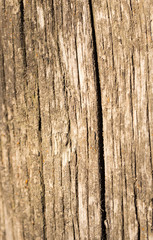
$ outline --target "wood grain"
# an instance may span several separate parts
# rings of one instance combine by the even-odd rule
[[[91,0],[87,1],[79,0],[60,1],[46,0],[0,0],[0,102],[0,239],[5,240],[54,240],[66,239],[96,240],[114,239],[129,240],[153,239],[152,224],[152,200],[153,176],[152,172],[153,138],[153,40],[152,36],[153,28],[153,4],[151,0],[130,1]]]

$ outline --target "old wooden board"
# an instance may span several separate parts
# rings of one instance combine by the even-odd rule
[[[153,144],[153,38],[153,0],[122,0],[118,1],[102,0],[85,1],[81,0],[0,0],[0,148],[0,240],[62,240],[89,240],[112,239],[127,240],[153,239],[152,227],[153,181],[152,166]]]

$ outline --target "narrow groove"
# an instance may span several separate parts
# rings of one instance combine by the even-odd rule
[[[122,200],[121,205],[122,219],[122,240],[124,240],[124,234],[125,236],[124,231],[124,203],[123,188],[123,184],[122,186]],[[121,177],[123,180],[123,175],[122,170],[123,166],[122,159],[123,161],[122,157],[122,153],[121,142],[120,140],[120,151],[121,165]],[[121,130],[121,120],[120,122],[120,132]]]
[[[146,111],[147,119],[148,135],[149,141],[150,159],[151,172],[152,178],[152,189],[153,187],[153,175],[152,160],[152,153],[151,138],[150,125],[149,110],[149,105],[148,90],[147,82],[146,80],[146,85],[147,101],[147,107]],[[149,58],[149,48],[147,43],[146,47],[147,51],[147,79],[149,83],[150,79],[150,70],[149,63],[150,65]],[[152,205],[152,212],[151,227],[151,232],[153,232],[153,198],[151,199]],[[148,38],[148,31],[146,30],[147,40]],[[147,233],[148,235],[148,230]]]
[[[80,234],[79,219],[79,203],[78,188],[78,165],[77,154],[77,150],[75,153],[76,157],[75,172],[76,173],[75,178],[75,182],[76,196],[76,217],[78,226],[79,240],[80,238]]]
[[[135,90],[135,70],[134,59],[133,52],[132,54],[132,58],[131,56],[132,60],[132,65],[133,79],[133,90]],[[134,52],[134,49],[133,50]]]
[[[69,168],[69,173],[70,187],[70,205],[71,215],[72,213],[72,200],[71,202],[72,197],[71,194],[72,194],[71,190],[72,188],[72,184],[71,177],[72,179],[71,170],[71,163],[69,160],[68,164]],[[72,220],[70,221],[72,221],[73,231],[73,236],[75,240],[74,224],[73,219],[73,218],[72,216]]]
[[[56,232],[56,216],[55,203],[55,193],[53,196],[53,216],[55,227],[55,234]],[[53,192],[55,192],[55,168],[54,157],[53,160]],[[52,147],[52,144],[51,145]]]
[[[148,231],[149,230],[148,227],[148,217],[147,219],[148,213],[148,209],[146,209],[146,220],[147,232],[147,240],[149,240],[149,236]]]
[[[132,7],[132,1],[130,0],[130,6],[131,12],[133,8]]]
[[[53,95],[55,106],[56,108],[56,97],[55,86],[55,82],[54,79],[55,81],[54,74],[53,72],[52,86]]]
[[[149,105],[148,107],[149,103],[148,96],[147,97],[147,111],[146,109],[147,114],[145,115],[147,115],[147,119],[148,131],[149,145],[150,153],[150,160],[151,170],[152,168],[152,154],[151,141],[150,126],[149,111]],[[148,91],[147,89],[146,91]]]
[[[65,213],[64,215],[65,211],[64,200],[64,190],[63,193],[62,199],[63,213],[63,234],[65,235],[66,230],[65,232],[66,225],[65,220]],[[61,169],[61,171],[62,171],[62,170]]]
[[[152,221],[151,232],[153,232],[153,198],[151,199],[152,205]]]
[[[63,213],[65,213],[64,198],[64,191],[62,191],[62,208],[63,222],[63,232],[65,236],[65,224],[66,226],[65,221],[65,214]],[[63,168],[62,159],[60,164],[61,166],[61,189],[63,189],[63,185],[64,187],[63,182]]]
[[[77,68],[78,80],[79,96],[80,96],[80,106],[82,112],[82,107],[81,94],[80,78],[79,66],[78,57],[78,53],[77,46],[76,35],[75,37],[75,43],[76,57]]]
[[[134,183],[134,202],[135,210],[136,218],[138,225],[138,230],[137,228],[138,232],[138,240],[140,240],[140,224],[138,216],[138,212],[137,201],[137,196],[136,183]],[[134,155],[135,162],[134,160],[135,164],[135,179],[136,177],[136,172],[137,168],[136,161],[136,155]]]
[[[73,219],[72,220],[73,232],[74,240],[76,240],[75,233],[75,231]]]
[[[138,213],[137,204],[137,200],[136,187],[134,187],[134,200],[135,210],[136,218],[138,225],[138,238],[136,239],[140,240],[140,225],[138,217]]]
[[[88,209],[89,203],[89,169],[88,171],[89,167],[89,139],[88,124],[88,120],[86,116],[86,122],[87,136],[87,157],[88,155],[86,162],[87,160],[86,166],[86,170],[87,180],[86,184],[87,194],[87,217],[88,229],[88,239],[90,238],[90,234],[89,233],[90,233],[89,220],[89,207]]]
[[[5,7],[6,3],[5,5],[5,0],[3,0],[3,4],[4,12],[6,8]]]
[[[48,239],[46,237],[46,223],[45,212],[46,208],[45,199],[45,186],[43,172],[43,163],[42,146],[42,134],[41,136],[42,128],[41,112],[40,105],[40,100],[39,85],[38,86],[37,90],[38,102],[38,115],[39,113],[38,119],[39,117],[38,122],[39,138],[40,157],[41,160],[40,165],[41,163],[40,168],[40,179],[42,190],[41,200],[42,208],[43,225],[43,240],[44,240]]]
[[[14,94],[16,102],[17,105],[17,95],[16,80],[16,71],[15,58],[15,54],[14,39],[14,30],[12,26],[12,42],[13,56],[13,64],[14,62],[13,67],[14,80],[13,84],[14,90]]]
[[[89,158],[89,137],[88,124],[88,118],[86,116],[86,122],[87,136],[87,150],[88,160]]]
[[[63,75],[63,79],[62,83],[63,87],[64,103],[68,116],[68,131],[67,136],[71,135],[70,134],[70,125],[69,110],[68,97],[68,93],[66,83],[65,74],[65,73],[61,75]],[[68,144],[68,141],[67,142]]]
[[[111,180],[112,194],[112,202],[113,200],[112,206],[113,204],[112,208],[113,210],[112,209],[113,221],[114,223],[114,189],[113,185],[114,181],[113,172],[111,169]],[[111,226],[110,225],[110,227],[111,227]]]
[[[54,33],[55,31],[55,15],[54,4],[54,0],[49,1],[50,3],[50,8],[52,17],[51,28],[52,26],[51,32]]]
[[[61,174],[61,187],[62,191],[61,189],[62,193],[62,210],[63,224],[63,237],[65,235],[66,229],[65,213],[65,209],[64,198],[64,193],[63,189],[64,185],[63,180],[63,172],[64,170],[63,169],[62,158],[60,163],[61,167],[61,170],[60,168]]]
[[[136,182],[135,184],[134,182],[134,200],[135,210],[136,218],[138,226],[138,230],[137,228],[138,234],[138,240],[140,240],[140,224],[138,216],[137,198]],[[132,130],[133,140],[134,138],[134,134],[133,119],[133,101],[132,97],[133,97],[132,85],[132,81],[131,70],[130,73],[130,98],[131,110],[132,126]],[[132,53],[131,60],[132,60],[131,64],[132,64],[133,82],[135,77],[134,75],[135,73],[134,62],[133,51]],[[137,168],[136,155],[134,151],[134,159],[135,167],[134,165],[135,172],[135,176],[134,176],[136,180],[137,174]],[[132,173],[133,171],[133,166],[132,168]],[[131,152],[132,154],[132,149]],[[131,164],[132,166],[132,161]],[[133,50],[134,52],[134,49]]]
[[[23,240],[25,240],[26,239],[24,231],[24,220],[22,220],[22,234]]]
[[[149,142],[150,153],[150,157],[151,171],[152,169],[152,153],[151,140],[150,125],[149,110],[149,105],[148,90],[147,82],[146,80],[146,85],[147,101],[147,107],[146,111],[147,119],[148,132]],[[147,51],[147,67],[148,65],[147,70],[147,79],[149,83],[150,80],[150,70],[149,66],[150,62],[149,61],[149,54],[148,43],[146,47]],[[153,175],[152,177],[152,187],[153,185]],[[147,40],[148,38],[148,31],[147,33]]]
[[[20,29],[20,35],[21,47],[23,59],[24,71],[24,76],[26,76],[27,66],[26,50],[25,34],[24,27],[24,5],[23,0],[20,0],[19,5],[20,3],[20,27],[19,25]],[[26,84],[28,85],[28,83],[26,80]]]
[[[89,4],[91,21],[92,34],[93,46],[93,55],[95,68],[96,82],[97,103],[97,109],[98,129],[98,145],[99,165],[99,174],[100,178],[101,204],[101,211],[102,209],[101,216],[101,222],[102,234],[101,238],[102,240],[106,239],[106,228],[104,222],[106,219],[105,199],[105,172],[104,153],[103,133],[103,121],[102,108],[101,97],[100,78],[99,73],[98,58],[97,49],[96,36],[94,22],[93,10],[92,6],[92,2],[93,1],[89,0]]]
[[[122,201],[121,205],[122,217],[122,240],[124,240],[124,207],[123,198],[123,194],[122,197]]]
[[[132,75],[130,70],[130,98],[131,112],[132,124],[132,128],[133,140],[134,138],[134,134],[133,119],[133,101],[132,96],[133,98],[132,84],[132,78],[131,74]],[[134,71],[134,65],[133,56],[133,52],[131,57],[132,61],[132,67]]]

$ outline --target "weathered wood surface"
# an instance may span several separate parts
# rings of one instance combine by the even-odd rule
[[[109,239],[148,239],[153,239],[153,235],[151,235],[151,210],[153,179],[152,165],[153,145],[153,43],[152,35],[153,29],[153,1],[95,1],[93,5],[97,40],[98,57],[102,92],[102,104],[103,110],[105,157],[106,205]]]
[[[56,1],[47,0],[41,1],[31,0],[0,0],[0,70],[1,74],[0,83],[0,229],[0,239],[5,240],[33,240],[87,239],[134,240],[153,239],[152,227],[152,191],[153,183],[152,166],[153,144],[153,7],[152,0],[128,1],[102,0],[86,1],[82,0]]]

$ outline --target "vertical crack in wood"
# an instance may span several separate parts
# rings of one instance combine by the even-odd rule
[[[104,223],[106,219],[105,199],[105,172],[104,153],[103,133],[103,118],[102,111],[101,94],[100,79],[99,72],[98,59],[97,48],[96,37],[94,20],[92,4],[92,2],[93,1],[89,0],[89,4],[91,21],[92,34],[93,46],[93,54],[95,69],[96,79],[96,83],[97,103],[97,110],[98,130],[98,143],[99,171],[100,185],[101,205],[101,211],[102,209],[101,216],[101,224],[102,232],[101,239],[106,239],[106,228]]]
[[[131,62],[132,66],[132,75],[131,72],[130,73],[130,99],[131,111],[132,127],[132,137],[134,141],[134,133],[133,116],[133,101],[132,97],[133,99],[132,83],[132,76],[133,74],[133,85],[135,81],[135,74],[134,76],[135,70],[134,63],[134,59],[133,55],[134,49],[132,51]],[[138,240],[140,239],[140,223],[138,215],[137,197],[136,182],[136,181],[134,181],[134,187],[133,185],[134,193],[134,202],[136,218],[138,226],[138,230],[137,228],[138,234]],[[133,173],[133,166],[131,167],[132,171],[132,174],[135,179],[137,178],[137,168],[136,155],[134,151],[134,161],[135,165],[134,167],[135,173]],[[132,166],[132,162],[131,160],[131,164]],[[135,151],[137,150],[135,149],[134,149]],[[131,152],[132,154],[132,149]]]
[[[130,70],[130,103],[131,107],[130,105],[131,109],[131,113],[132,125],[132,136],[134,140],[134,134],[133,119],[133,99],[131,98],[133,98],[132,83],[132,75]],[[134,70],[134,66],[133,55],[133,51],[132,53],[131,59],[132,61],[132,72]],[[134,74],[133,77],[134,79]]]
[[[136,185],[134,182],[134,202],[135,210],[136,218],[138,225],[138,240],[140,240],[140,224],[138,216],[138,212],[137,199]],[[136,177],[136,168],[137,170],[136,161],[136,155],[135,158],[135,179]]]
[[[62,159],[60,159],[61,163],[60,161],[61,169],[61,182],[62,196],[62,210],[63,224],[63,236],[61,237],[64,237],[66,230],[65,232],[66,225],[65,216],[65,212],[64,197],[64,192],[63,185],[64,187],[63,178],[63,171],[62,173],[63,169]]]
[[[81,93],[80,78],[79,64],[78,57],[77,41],[77,36],[75,34],[75,43],[76,57],[77,70],[78,80],[79,95],[80,99],[80,108],[82,112],[82,106]]]
[[[115,196],[114,191],[114,184],[113,186],[114,180],[113,172],[111,169],[111,181],[112,195],[112,214],[113,218],[112,216],[113,223],[114,221],[114,194]],[[126,174],[125,177],[126,179]]]
[[[2,3],[4,11],[5,11],[6,7],[5,9],[6,3],[5,5],[5,0],[3,0],[3,3]]]
[[[40,179],[42,191],[41,196],[42,211],[43,223],[43,240],[44,240],[48,239],[46,237],[46,221],[45,212],[46,208],[45,199],[45,186],[43,172],[43,163],[42,146],[42,122],[41,115],[40,100],[39,85],[39,83],[37,87],[38,103],[38,124],[39,136],[39,140],[40,156]]]
[[[152,217],[151,222],[152,220],[151,227],[151,232],[153,232],[153,198],[151,199],[152,207]]]
[[[74,222],[72,218],[72,222],[73,232],[74,240],[76,240],[75,233]]]
[[[123,188],[123,184],[122,187],[122,194],[121,205],[122,219],[122,240],[124,240],[125,235],[124,232],[124,203]],[[122,150],[121,143],[121,139],[120,142],[120,152],[121,166],[121,178],[123,181],[123,171],[122,173],[123,165]],[[121,130],[121,120],[120,122],[120,132]]]
[[[55,228],[54,231],[56,234],[56,228],[57,230],[56,223],[56,211],[55,207],[56,209],[55,204],[55,194],[53,194],[53,216],[54,222],[55,226],[54,224]],[[54,157],[53,159],[53,187],[55,193],[55,168]],[[52,147],[52,144],[51,145]]]
[[[76,197],[76,219],[78,227],[78,228],[79,240],[80,238],[80,233],[79,218],[79,202],[78,187],[78,162],[77,151],[75,151],[76,162],[75,163],[75,183]]]
[[[88,156],[86,160],[86,171],[87,181],[86,179],[87,183],[86,181],[87,196],[87,215],[88,231],[88,240],[89,238],[90,229],[89,224],[89,139],[88,124],[88,119],[86,116],[86,121],[87,137],[87,142],[86,140],[87,148],[87,156]]]
[[[146,83],[146,88],[147,104],[146,114],[147,116],[147,120],[148,134],[149,142],[150,158],[151,173],[152,181],[152,187],[151,192],[153,192],[153,173],[152,158],[152,153],[151,138],[150,120],[149,113],[149,104],[148,89],[147,80]],[[146,46],[147,54],[147,79],[149,83],[150,79],[150,69],[149,64],[150,66],[149,57],[149,51],[148,42]],[[151,196],[152,208],[152,212],[151,227],[151,232],[153,232],[153,199]],[[146,26],[146,36],[148,40],[148,31]],[[148,231],[147,229],[147,233],[148,235]]]
[[[129,4],[130,2],[130,9],[132,13],[132,1],[130,0]]]
[[[149,143],[150,153],[150,157],[151,171],[152,169],[152,153],[151,138],[151,134],[150,125],[149,110],[149,102],[148,91],[147,80],[146,82],[146,87],[147,103],[147,123],[148,131]],[[149,63],[150,65],[149,58],[149,48],[147,43],[146,47],[147,51],[147,79],[149,83],[150,79],[150,72]],[[147,40],[148,38],[148,32],[146,27]],[[153,174],[152,176],[152,187],[153,185]]]
[[[132,65],[133,79],[133,90],[135,90],[135,70],[134,59],[133,52],[131,57],[132,59]],[[134,52],[134,49],[133,50]]]
[[[16,102],[17,105],[17,95],[16,80],[16,71],[15,56],[15,49],[14,42],[14,38],[15,34],[14,36],[14,30],[12,25],[12,43],[13,57],[13,68],[14,80],[13,84],[14,90],[14,94]]]
[[[22,219],[21,222],[22,230],[22,234],[23,240],[27,239],[26,238],[24,228],[24,219]]]
[[[27,66],[26,51],[26,45],[25,38],[24,23],[24,5],[23,0],[20,0],[19,4],[20,2],[20,27],[19,25],[20,29],[20,33],[21,49],[23,58],[24,72],[24,77],[26,74]],[[28,85],[28,82],[25,83]]]

